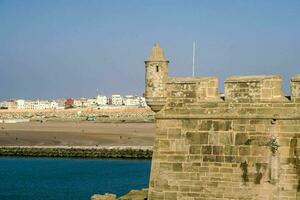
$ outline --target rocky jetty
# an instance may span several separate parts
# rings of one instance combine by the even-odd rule
[[[30,146],[0,146],[0,156],[18,156],[41,157],[69,157],[92,158],[114,158],[137,159],[150,159],[152,156],[152,148],[150,147],[118,147],[117,146],[113,147],[69,147],[65,146],[49,147],[44,147],[38,146],[40,147]]]
[[[109,194],[107,193],[103,195],[96,194],[91,197],[91,200],[147,200],[148,193],[148,189],[144,189],[140,190],[132,190],[127,194],[118,198],[113,194]]]

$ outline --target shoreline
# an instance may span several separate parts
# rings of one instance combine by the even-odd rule
[[[0,157],[12,156],[16,157],[20,156],[25,157],[56,157],[77,158],[106,158],[129,159],[152,159],[152,146],[0,146]]]
[[[7,121],[13,124],[13,121],[24,120],[43,122],[49,121],[62,122],[68,121],[69,122],[89,121],[107,123],[140,123],[138,122],[147,123],[154,123],[154,114],[149,107],[144,108],[128,107],[112,107],[110,108],[104,107],[99,109],[87,108],[78,108],[58,110],[53,109],[43,110],[34,110],[16,109],[0,110],[0,123]]]

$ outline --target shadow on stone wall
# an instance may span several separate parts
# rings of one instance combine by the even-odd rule
[[[297,148],[298,144],[297,145],[298,141],[296,136],[294,136],[291,141],[290,143],[289,162],[294,165],[296,171],[297,179],[298,179],[297,192],[296,199],[300,198],[300,164],[299,153]]]

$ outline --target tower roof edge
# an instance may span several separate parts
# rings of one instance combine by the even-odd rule
[[[164,51],[157,42],[152,48],[149,56],[147,60],[148,61],[168,61],[166,57],[165,56]]]

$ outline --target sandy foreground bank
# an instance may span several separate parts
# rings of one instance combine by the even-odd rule
[[[84,122],[46,122],[42,123],[38,122],[31,122],[27,123],[5,124],[0,124],[0,145],[3,146],[74,146],[110,146],[127,146],[131,147],[144,146],[152,146],[154,139],[154,131],[155,125],[152,123],[106,123]]]

